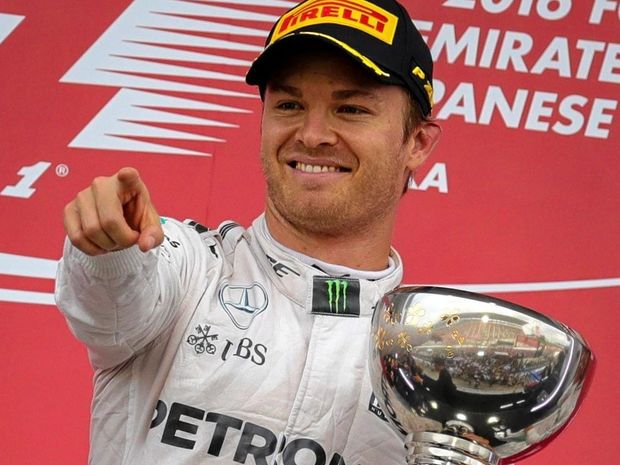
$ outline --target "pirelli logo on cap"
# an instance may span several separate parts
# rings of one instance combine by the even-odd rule
[[[386,43],[391,45],[394,37],[398,21],[398,17],[383,9],[364,0],[313,0],[302,4],[281,17],[276,26],[270,41],[272,43],[287,34],[304,27],[320,24],[337,24],[358,29]]]

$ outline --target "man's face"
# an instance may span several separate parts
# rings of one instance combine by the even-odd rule
[[[408,107],[406,91],[400,87],[380,84],[371,78],[357,65],[335,51],[323,50],[293,58],[270,78],[265,93],[262,126],[261,155],[268,188],[267,210],[302,231],[331,236],[371,231],[376,226],[393,217],[410,171],[423,161],[423,157],[416,157],[416,131],[404,141],[404,120]]]

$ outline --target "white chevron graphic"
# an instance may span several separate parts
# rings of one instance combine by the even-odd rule
[[[252,0],[202,0],[190,2],[182,0],[135,0],[59,81],[67,83],[117,87],[121,89],[115,96],[71,142],[70,147],[136,151],[178,155],[210,156],[210,153],[184,149],[174,145],[174,140],[221,142],[226,140],[209,134],[167,129],[150,125],[156,123],[192,125],[205,127],[234,128],[239,126],[225,119],[224,113],[248,113],[247,99],[257,98],[255,91],[234,91],[229,88],[242,82],[252,59],[263,49],[255,44],[258,37],[261,44],[277,15],[264,13],[259,10],[283,11],[296,3],[279,0],[265,0],[258,3]],[[213,114],[222,114],[221,118],[211,119],[185,116],[175,110],[206,110]],[[216,105],[209,102],[209,96],[223,96],[234,102],[233,106]],[[265,23],[264,29],[240,26],[242,22]],[[168,143],[141,142],[134,138],[165,139]],[[172,97],[166,93],[188,93],[188,98]],[[215,68],[223,65],[236,71],[221,72]],[[231,50],[247,59],[233,58],[229,56]],[[214,35],[228,35],[228,41]]]
[[[13,32],[22,21],[26,17],[12,14],[0,13],[0,44]]]
[[[174,113],[174,109],[188,109],[227,113],[248,113],[249,110],[203,102],[198,100],[178,98],[155,93],[126,89],[121,89],[68,146],[73,147],[85,147],[115,150],[123,150],[182,155],[204,156],[209,154],[166,145],[134,140],[126,137],[147,137],[159,139],[208,141],[215,142],[226,142],[220,138],[173,130],[153,126],[148,123],[163,123],[215,127],[238,127],[237,125],[224,122]]]
[[[0,275],[8,275],[35,278],[46,278],[53,279],[55,278],[58,261],[56,260],[10,254],[4,253],[0,253]]]
[[[34,278],[53,279],[55,278],[58,262],[57,260],[45,259],[4,253],[0,253],[0,275],[7,275]],[[0,288],[0,301],[9,302],[37,304],[54,305],[54,297],[52,293],[39,292]]]

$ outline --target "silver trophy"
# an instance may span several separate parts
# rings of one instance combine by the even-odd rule
[[[439,287],[404,287],[387,294],[378,305],[373,316],[370,346],[370,372],[374,392],[390,424],[403,436],[408,453],[408,465],[497,465],[504,459],[517,460],[538,450],[564,427],[575,410],[586,384],[588,369],[593,361],[592,353],[582,338],[571,329],[541,314],[506,301],[474,293]]]

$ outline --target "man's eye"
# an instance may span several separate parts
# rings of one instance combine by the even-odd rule
[[[277,109],[282,110],[288,111],[293,110],[297,110],[301,108],[301,107],[298,102],[288,101],[284,101],[286,102],[282,102],[277,105]]]
[[[339,112],[346,114],[354,115],[358,115],[367,114],[368,112],[367,110],[361,107],[349,105],[344,105],[339,108]]]

